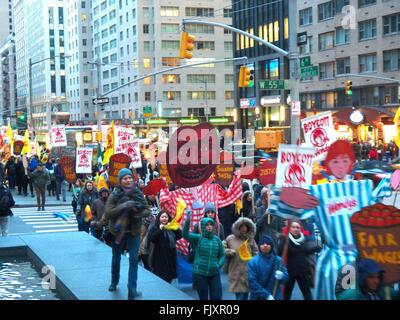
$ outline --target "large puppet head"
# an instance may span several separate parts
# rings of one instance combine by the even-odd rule
[[[327,156],[325,162],[327,169],[328,174],[334,176],[338,179],[345,179],[346,175],[350,174],[353,168],[355,161],[355,157],[353,149],[349,142],[344,140],[338,140],[331,145],[328,150]]]
[[[177,129],[170,138],[167,151],[167,166],[168,172],[173,182],[180,187],[193,187],[203,184],[211,175],[214,172],[219,161],[219,143],[218,136],[214,127],[207,123],[203,123],[196,126],[183,126]]]

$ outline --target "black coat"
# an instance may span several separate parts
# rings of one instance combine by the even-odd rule
[[[150,264],[152,272],[161,278],[167,281],[177,278],[176,247],[171,248],[170,244],[170,240],[167,233],[175,239],[174,243],[176,246],[176,240],[182,239],[182,231],[179,229],[175,231],[165,230],[161,230],[157,224],[150,229],[148,236],[151,242]]]
[[[13,214],[10,208],[14,206],[15,202],[12,195],[10,190],[2,185],[0,185],[0,217],[12,216]]]

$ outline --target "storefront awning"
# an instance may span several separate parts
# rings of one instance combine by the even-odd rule
[[[367,107],[357,108],[357,110],[363,113],[364,119],[363,124],[370,124],[376,126],[378,122],[382,122],[382,117],[394,117],[394,113],[389,110],[378,110],[377,108]],[[331,112],[333,115],[334,122],[342,123],[350,125],[354,125],[353,124],[350,119],[350,116],[355,109],[350,107]]]

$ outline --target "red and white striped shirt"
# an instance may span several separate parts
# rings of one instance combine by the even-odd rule
[[[182,188],[171,192],[166,187],[160,191],[160,202],[161,208],[173,216],[175,215],[176,211],[177,200],[180,198],[184,200],[189,208],[192,209],[190,231],[192,231],[195,224],[199,222],[204,215],[203,208],[194,210],[192,206],[195,198],[192,192],[195,189],[197,195],[197,200],[200,200],[204,206],[207,202],[211,202],[215,204],[217,210],[228,205],[233,203],[242,196],[242,189],[240,176],[234,174],[234,177],[228,189],[229,190],[224,190],[219,184],[207,184],[195,187],[196,188]],[[177,241],[177,250],[184,254],[188,254],[188,247],[189,243],[184,239]],[[186,219],[186,215],[182,220],[182,226]]]

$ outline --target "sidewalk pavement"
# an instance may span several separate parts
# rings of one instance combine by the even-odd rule
[[[18,191],[16,189],[11,191],[15,202],[15,208],[28,207],[36,207],[37,205],[35,192],[33,198],[29,192],[28,196],[18,195]],[[72,192],[66,192],[66,199],[65,203],[62,199],[62,195],[58,201],[55,196],[48,196],[48,193],[46,189],[46,201],[45,206],[66,206],[66,205],[70,206],[72,201]]]

